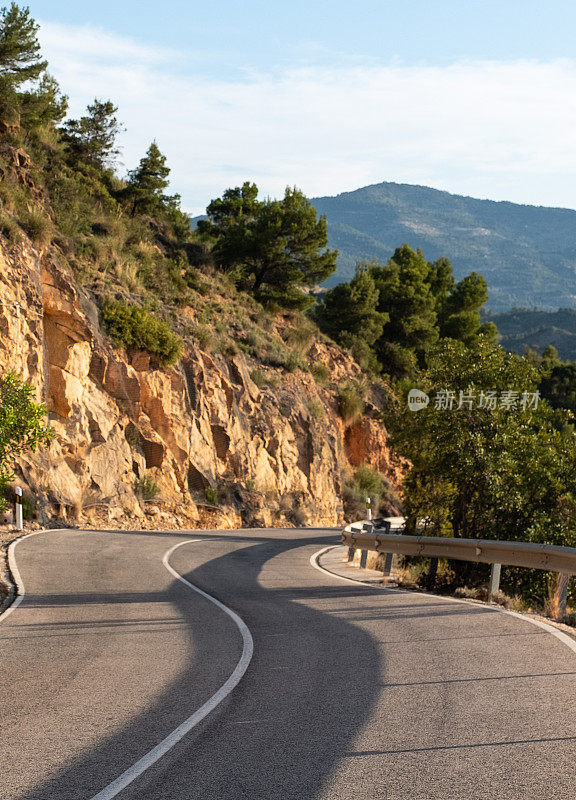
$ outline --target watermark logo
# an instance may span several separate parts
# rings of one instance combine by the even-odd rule
[[[429,395],[417,389],[411,389],[408,394],[408,408],[412,411],[418,411],[428,406],[430,401]]]
[[[525,411],[538,408],[539,402],[541,398],[538,390],[533,392],[510,390],[505,390],[498,392],[494,390],[482,390],[477,392],[472,389],[458,392],[447,389],[440,389],[434,393],[432,409],[454,411],[480,409],[514,411]],[[413,411],[417,411],[427,407],[432,399],[429,395],[417,389],[411,389],[408,394],[408,408]]]

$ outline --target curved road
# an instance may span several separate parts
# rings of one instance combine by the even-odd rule
[[[336,540],[333,531],[307,529],[148,534],[124,532],[51,532],[21,540],[14,553],[27,592],[22,603],[0,619],[1,800],[238,800],[564,800],[574,795],[576,654],[554,636],[528,622],[480,606],[344,582],[310,567],[310,555]],[[209,599],[178,580],[162,563],[167,550],[184,541],[170,556],[171,569],[236,612],[252,632],[254,655],[240,684],[205,719],[185,734],[173,748],[117,794],[110,785],[213,697],[236,670],[248,643],[235,620]]]

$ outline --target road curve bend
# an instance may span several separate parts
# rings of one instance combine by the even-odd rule
[[[22,539],[14,555],[26,592],[21,601],[0,618],[0,710],[0,800],[276,800],[469,800],[558,800],[572,797],[576,754],[575,653],[555,637],[524,620],[480,606],[344,582],[312,568],[310,556],[335,541],[334,531],[307,529],[156,533],[59,531]]]

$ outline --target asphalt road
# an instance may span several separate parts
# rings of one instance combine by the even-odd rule
[[[574,796],[576,753],[576,654],[555,637],[528,622],[479,606],[343,582],[310,567],[309,556],[336,539],[333,531],[260,530],[181,534],[53,532],[24,539],[16,547],[16,560],[27,591],[22,604],[0,621],[0,800],[94,800],[107,787],[213,697],[234,672],[247,645],[236,622],[218,606],[177,579],[163,566],[162,557],[175,543],[192,540],[172,553],[169,563],[176,572],[235,611],[250,628],[255,652],[242,680],[214,711],[117,795],[120,800],[532,800],[568,800]]]

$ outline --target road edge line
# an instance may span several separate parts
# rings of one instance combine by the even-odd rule
[[[244,675],[252,659],[254,648],[251,632],[240,616],[217,599],[190,582],[176,571],[169,563],[169,559],[176,549],[184,545],[204,540],[194,539],[181,542],[168,549],[161,562],[175,578],[214,604],[232,619],[240,631],[243,642],[242,654],[234,670],[222,686],[198,709],[159,743],[112,782],[89,800],[112,800],[136,779],[157,762],[221,703],[236,687]]]
[[[7,554],[8,567],[13,583],[14,596],[11,603],[0,613],[0,623],[6,619],[22,602],[25,596],[25,587],[19,570],[16,561],[14,551],[19,543],[31,537],[46,533],[45,529],[26,534],[16,539],[9,544]]]
[[[576,654],[576,641],[567,634],[548,623],[529,617],[518,612],[508,610],[495,605],[491,605],[474,603],[464,599],[449,597],[423,592],[411,592],[406,589],[379,586],[374,584],[369,584],[360,580],[338,575],[320,565],[318,559],[326,552],[342,545],[329,545],[311,555],[310,564],[318,570],[332,577],[348,583],[374,588],[387,589],[391,591],[423,596],[476,607],[484,607],[492,611],[509,615],[537,626],[554,636]]]

